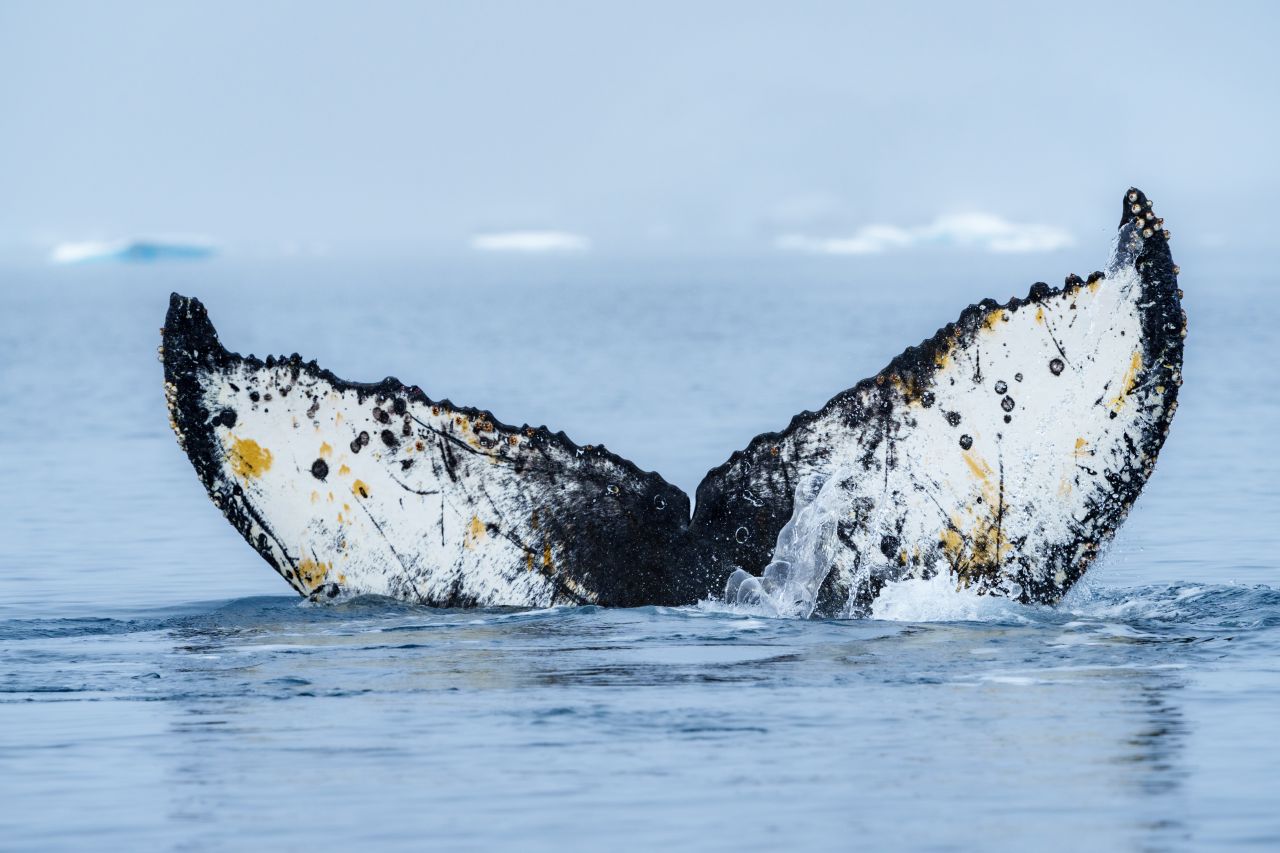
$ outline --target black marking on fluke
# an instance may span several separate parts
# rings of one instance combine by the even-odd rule
[[[263,360],[226,351],[199,300],[173,294],[164,326],[162,353],[171,425],[212,499],[247,542],[302,595],[333,599],[340,591],[385,593],[437,606],[582,604],[622,606],[687,604],[720,594],[734,568],[758,574],[770,563],[779,532],[793,514],[796,487],[805,476],[832,476],[847,502],[836,525],[840,549],[816,601],[818,615],[863,615],[887,583],[949,571],[959,584],[1026,602],[1056,603],[1109,543],[1149,477],[1176,408],[1186,326],[1167,234],[1143,193],[1128,190],[1109,275],[1132,273],[1140,291],[1132,300],[1141,331],[1124,382],[1109,382],[1089,403],[1133,413],[1114,434],[1096,426],[1064,487],[1082,503],[1060,532],[1009,533],[1025,515],[1066,510],[1049,505],[1026,506],[1026,495],[1005,492],[1023,461],[1002,456],[1009,431],[1030,428],[1032,392],[1056,394],[1090,352],[1065,351],[1047,318],[1035,361],[996,377],[979,341],[1023,311],[1076,312],[1078,302],[1111,282],[1070,276],[1059,289],[1037,282],[1024,299],[973,304],[928,340],[899,354],[880,373],[838,394],[819,410],[799,413],[783,431],[762,434],[707,475],[697,490],[696,511],[681,490],[597,445],[580,446],[545,427],[507,426],[487,411],[435,400],[391,377],[376,383],[351,383],[296,355]],[[993,474],[969,505],[946,506],[937,499],[960,493],[903,473],[899,446],[935,440],[941,453],[963,454],[978,475]],[[258,429],[297,437],[263,450],[271,467],[265,474],[236,465],[233,448]],[[961,381],[983,387],[976,415],[945,396]],[[954,519],[976,511],[993,513],[994,527],[966,530]],[[350,473],[349,465],[387,478],[387,493]],[[908,533],[937,524],[930,541],[912,541]],[[1058,417],[1086,421],[1086,411],[1060,411]],[[332,436],[318,451],[311,435]]]

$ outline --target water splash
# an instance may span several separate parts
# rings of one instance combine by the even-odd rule
[[[777,537],[773,560],[758,578],[741,569],[735,570],[726,583],[724,602],[733,609],[780,618],[808,619],[813,616],[821,586],[845,550],[838,539],[838,522],[848,514],[848,495],[840,486],[843,476],[839,470],[826,477],[817,474],[804,478],[797,487],[793,514]],[[924,578],[907,578],[886,584],[869,613],[852,613],[847,602],[842,613],[843,617],[864,616],[887,621],[920,622],[947,621],[998,621],[1023,618],[1018,612],[1027,609],[1010,599],[984,595],[958,584],[944,565]],[[871,570],[863,566],[851,584],[855,589]]]
[[[839,477],[826,478],[820,475],[813,475],[801,480],[796,490],[793,514],[778,534],[773,560],[758,578],[741,569],[735,570],[726,583],[724,598],[726,603],[780,617],[808,619],[814,611],[821,586],[832,568],[838,552],[837,526],[846,502],[844,494],[838,487]]]
[[[866,614],[842,613],[845,619],[855,615],[896,622],[978,622],[1033,623],[1076,617],[1134,622],[1160,621],[1251,628],[1280,625],[1280,591],[1269,587],[1179,583],[1123,589],[1107,589],[1087,581],[1077,585],[1058,607],[1020,604],[1011,597],[987,595],[958,583],[945,565],[924,577],[905,577],[886,584]],[[712,613],[734,613],[803,620],[813,617],[821,587],[844,550],[838,538],[838,524],[847,511],[846,496],[839,487],[841,476],[838,470],[830,476],[812,475],[801,480],[796,490],[793,514],[778,535],[773,560],[758,578],[739,568],[728,578],[722,601],[700,602],[698,609]]]

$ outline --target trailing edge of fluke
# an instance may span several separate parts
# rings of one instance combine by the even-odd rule
[[[817,411],[799,413],[783,431],[760,435],[702,480],[693,513],[685,493],[598,445],[580,445],[544,427],[506,425],[487,411],[436,399],[393,378],[366,384],[345,381],[299,356],[259,359],[226,351],[199,300],[173,294],[163,332],[162,356],[171,425],[215,505],[250,544],[300,595],[321,599],[374,593],[437,606],[682,605],[740,588],[743,575],[796,578],[797,612],[831,616],[863,616],[886,584],[945,573],[959,585],[1024,602],[1055,603],[1082,576],[1123,521],[1151,473],[1177,405],[1186,324],[1166,230],[1142,191],[1130,189],[1108,266],[1084,279],[1070,275],[1060,288],[1037,282],[1024,299],[973,304],[929,339],[897,356],[879,373],[838,394]]]

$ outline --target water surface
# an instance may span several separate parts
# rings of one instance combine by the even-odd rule
[[[871,620],[796,622],[706,604],[692,608],[447,611],[371,599],[324,607],[301,604],[212,508],[167,427],[155,348],[170,289],[202,297],[229,348],[261,354],[298,351],[351,380],[394,374],[436,396],[488,407],[504,421],[542,423],[613,450],[689,490],[732,450],[871,373],[984,295],[1004,299],[1052,270],[1087,273],[1100,260],[1068,254],[999,260],[942,258],[849,265],[772,260],[678,263],[334,260],[323,263],[225,259],[185,266],[5,267],[0,289],[0,716],[0,838],[16,849],[76,849],[91,845],[142,849],[333,848],[363,843],[403,849],[632,849],[921,848],[1182,850],[1279,846],[1280,570],[1277,566],[1277,397],[1261,379],[1274,351],[1275,280],[1242,269],[1213,277],[1182,260],[1191,330],[1181,408],[1153,479],[1091,583],[1058,608],[1031,608],[926,589],[898,597]]]

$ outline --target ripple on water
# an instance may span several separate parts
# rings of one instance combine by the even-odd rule
[[[899,781],[903,771],[956,792],[940,806],[962,828],[965,814],[1003,802],[1044,825],[1103,843],[1127,831],[1131,814],[1183,820],[1192,753],[1224,701],[1233,704],[1232,720],[1270,721],[1273,704],[1197,687],[1235,655],[1233,686],[1261,690],[1275,654],[1280,595],[1268,587],[1181,585],[1089,590],[1059,609],[967,601],[949,605],[922,588],[892,605],[886,619],[813,621],[772,618],[710,602],[687,608],[440,610],[373,598],[315,608],[286,597],[249,598],[101,619],[6,620],[0,624],[0,720],[27,730],[29,745],[0,751],[28,786],[9,799],[25,810],[39,809],[33,792],[56,790],[79,803],[105,802],[91,772],[68,776],[52,755],[97,755],[121,768],[135,799],[112,801],[133,824],[172,829],[175,797],[183,814],[212,815],[199,792],[215,791],[221,804],[255,802],[254,813],[284,822],[291,813],[272,795],[291,778],[307,777],[310,808],[340,810],[451,842],[514,840],[493,821],[449,823],[440,796],[473,815],[477,804],[503,798],[507,828],[561,827],[553,802],[623,819],[639,801],[688,827],[771,790],[777,807],[816,810],[809,827],[848,813],[850,790],[904,817],[917,801]],[[1217,753],[1216,790],[1247,800],[1272,770],[1246,753]],[[409,780],[429,801],[406,815],[407,792],[394,779]],[[988,779],[980,793],[962,784],[977,761]],[[292,835],[323,845],[326,835],[291,822]],[[140,811],[140,804],[169,802],[168,811]],[[38,727],[23,709],[42,708]]]

